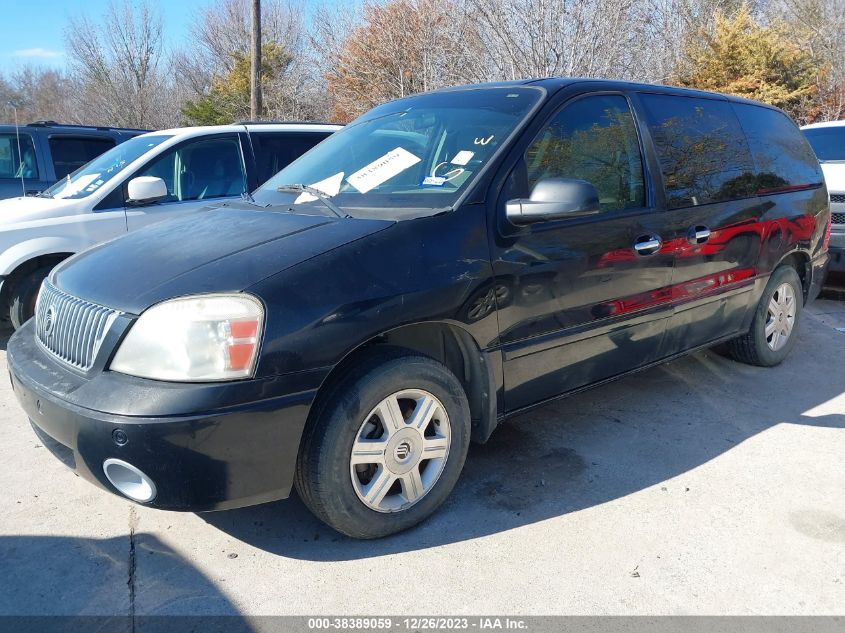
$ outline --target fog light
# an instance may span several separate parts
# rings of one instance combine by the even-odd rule
[[[155,484],[150,478],[137,468],[119,459],[107,459],[103,464],[103,469],[106,476],[115,488],[130,499],[143,503],[152,501],[157,493]]]

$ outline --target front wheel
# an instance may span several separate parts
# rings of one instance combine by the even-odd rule
[[[379,352],[365,359],[332,389],[315,411],[315,419],[306,431],[297,464],[296,487],[303,501],[316,516],[338,531],[354,538],[378,538],[409,528],[431,515],[449,495],[463,467],[469,444],[470,416],[467,398],[457,378],[442,364],[425,356],[392,349]]]
[[[728,342],[728,349],[731,356],[737,361],[760,366],[774,366],[782,362],[794,346],[803,306],[803,294],[801,281],[795,269],[790,266],[782,266],[773,272],[758,304],[750,331],[744,335]]]

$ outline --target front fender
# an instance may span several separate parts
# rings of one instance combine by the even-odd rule
[[[7,276],[22,264],[37,257],[62,253],[75,253],[86,248],[85,244],[75,240],[59,237],[40,237],[17,243],[0,253],[0,275]]]
[[[77,253],[97,244],[114,238],[126,232],[125,216],[122,210],[113,212],[107,212],[67,216],[60,218],[23,223],[0,231],[0,275],[7,276],[23,263],[40,256],[61,253]]]

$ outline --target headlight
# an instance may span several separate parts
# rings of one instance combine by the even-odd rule
[[[131,327],[110,365],[111,370],[140,377],[172,381],[216,381],[249,377],[253,373],[262,331],[264,312],[262,304],[253,296],[242,294],[227,295],[202,295],[173,299],[156,305],[146,310]]]

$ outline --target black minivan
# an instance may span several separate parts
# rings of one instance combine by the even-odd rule
[[[546,79],[460,87],[404,98],[373,109],[278,173],[247,200],[228,203],[143,229],[75,256],[56,268],[41,288],[35,317],[10,339],[7,356],[15,393],[40,438],[61,460],[92,482],[142,504],[170,510],[219,510],[285,498],[295,486],[307,506],[327,524],[352,537],[376,538],[410,527],[434,512],[456,484],[471,440],[483,443],[504,419],[525,409],[721,341],[738,360],[764,366],[779,364],[795,343],[803,306],[818,294],[826,263],[831,211],[819,164],[799,129],[779,110],[754,102],[689,90],[597,80]]]

